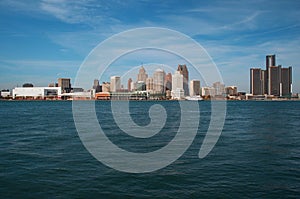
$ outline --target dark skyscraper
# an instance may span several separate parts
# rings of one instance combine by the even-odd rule
[[[281,65],[275,66],[276,62],[275,55],[267,55],[266,58],[266,70],[262,70],[259,68],[251,68],[250,71],[250,90],[251,94],[256,95],[262,95],[264,94],[277,96],[290,97],[292,93],[292,67],[284,68],[283,69]]]
[[[280,93],[281,81],[281,67],[280,65],[278,66],[269,66],[268,77],[268,93],[269,95],[280,96],[281,92]]]
[[[281,71],[281,95],[284,96],[290,96],[292,92],[292,67],[287,67],[289,68],[282,68]]]
[[[265,81],[264,84],[266,85],[264,89],[264,94],[269,94],[269,88],[268,90],[269,82],[269,67],[272,66],[276,66],[276,59],[275,54],[273,55],[267,55],[266,58],[266,68],[265,79],[264,77]]]
[[[250,93],[254,95],[263,95],[264,93],[263,87],[264,83],[264,77],[263,79],[264,71],[259,68],[251,68],[250,71]]]
[[[189,81],[188,76],[189,76],[187,66],[185,65],[178,65],[178,67],[177,71],[178,71],[182,74],[184,79],[183,80],[183,84],[184,94],[185,96],[189,96],[189,92],[188,79]]]
[[[276,61],[275,54],[273,55],[267,55],[266,58],[266,71],[268,71],[268,68],[271,66],[276,66]]]

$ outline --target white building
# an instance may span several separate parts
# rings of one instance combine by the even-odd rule
[[[5,90],[1,90],[3,91],[0,91],[2,99],[3,98],[5,98],[10,96],[10,91]]]
[[[121,88],[121,80],[119,76],[112,76],[110,79],[110,91],[112,92],[116,92],[120,90]]]
[[[36,99],[40,98],[43,99],[49,97],[61,97],[61,87],[17,87],[12,90],[12,95],[13,99],[18,98],[32,98]]]
[[[202,87],[202,96],[209,96],[214,97],[216,95],[216,91],[214,87]]]
[[[183,75],[178,71],[177,70],[173,76],[172,74],[172,89],[171,94],[173,99],[178,99],[176,100],[183,99],[184,99],[183,81]]]

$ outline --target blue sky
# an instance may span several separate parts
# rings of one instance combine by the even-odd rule
[[[201,44],[207,51],[218,67],[226,85],[237,85],[240,91],[249,91],[249,68],[254,67],[265,67],[265,55],[270,54],[276,54],[277,62],[285,67],[293,65],[293,92],[300,92],[300,68],[298,60],[300,56],[300,1],[290,0],[281,1],[277,0],[269,1],[262,0],[244,1],[160,1],[151,0],[133,1],[107,1],[79,0],[74,2],[61,0],[21,1],[1,0],[0,5],[0,41],[1,45],[0,62],[0,89],[10,89],[26,82],[30,82],[37,86],[46,86],[60,77],[68,77],[75,78],[77,70],[89,52],[101,42],[111,36],[125,30],[144,27],[158,27],[169,28],[186,34]],[[144,61],[140,58],[135,62],[119,63],[124,65],[129,64],[136,66],[143,62],[151,62],[146,57]],[[178,63],[169,63],[168,65],[176,67]],[[122,67],[118,67],[116,73],[122,72]],[[159,60],[153,60],[152,63],[158,63]]]

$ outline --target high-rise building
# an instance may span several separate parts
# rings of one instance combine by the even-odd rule
[[[183,80],[183,84],[184,94],[185,96],[189,96],[189,88],[188,84],[189,80],[189,75],[188,70],[186,65],[178,65],[177,71],[178,71],[182,74],[184,79]]]
[[[200,95],[200,81],[198,80],[191,80],[190,83],[190,91],[189,89],[190,93],[190,96],[196,96]]]
[[[263,77],[261,76],[264,74],[260,68],[251,68],[250,71],[250,93],[253,95],[263,95],[264,93],[263,87],[264,81]]]
[[[268,71],[268,68],[271,66],[276,66],[276,61],[275,54],[273,55],[267,55],[266,58],[266,71]]]
[[[182,74],[181,75],[180,71],[176,71],[174,75],[172,75],[172,89],[171,94],[173,99],[183,99],[184,97],[184,92],[183,88],[184,78]]]
[[[133,79],[129,78],[127,83],[127,87],[128,91],[131,91],[131,86],[132,80]]]
[[[266,70],[261,70],[262,85],[262,94],[268,94],[268,71]]]
[[[262,70],[259,68],[254,68],[250,69],[250,92],[254,95],[262,95],[264,94],[278,96],[291,96],[292,92],[292,67],[286,68],[282,68],[281,65],[276,66],[276,62],[275,55],[267,55],[266,58],[266,70]]]
[[[213,88],[215,88],[215,95],[219,95],[219,96],[224,94],[225,92],[225,85],[223,83],[219,82],[215,82],[214,84],[213,82]]]
[[[121,88],[121,81],[119,76],[112,76],[110,79],[110,91],[112,92],[116,92],[120,90]]]
[[[276,58],[275,54],[271,55],[267,55],[266,58],[266,70],[264,76],[264,94],[268,94],[269,92],[269,67],[272,66],[276,66]]]
[[[153,75],[153,90],[158,93],[164,93],[165,91],[164,82],[165,74],[164,70],[160,69],[156,69]]]
[[[110,82],[103,82],[102,85],[102,92],[110,92]]]
[[[148,76],[143,66],[141,66],[140,70],[139,68],[138,78],[137,76],[137,81],[141,81],[146,82],[146,80]]]
[[[268,95],[280,96],[281,92],[281,65],[277,66],[269,66],[268,75]]]
[[[170,90],[171,92],[172,88],[172,75],[173,74],[170,73],[166,74],[165,79],[165,88],[166,90]]]
[[[58,81],[58,87],[62,87],[61,88],[62,93],[69,93],[71,91],[71,87],[70,78],[59,78]]]
[[[146,90],[149,91],[153,91],[154,87],[153,78],[148,77],[146,80]]]
[[[95,89],[96,94],[97,92],[101,92],[101,86],[99,84],[99,80],[96,79],[94,80],[93,89]]]
[[[281,96],[291,96],[292,92],[292,68],[291,66],[287,68],[282,68],[281,71]]]

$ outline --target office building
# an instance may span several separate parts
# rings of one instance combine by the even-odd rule
[[[110,79],[110,92],[116,92],[120,90],[121,88],[121,80],[119,76],[112,76]]]
[[[94,81],[93,88],[97,94],[97,92],[100,92],[102,91],[100,84],[99,86],[99,80],[95,79]]]
[[[281,94],[281,67],[280,65],[278,66],[269,66],[268,71],[268,95],[280,96]]]
[[[225,88],[225,91],[226,95],[233,96],[237,96],[238,92],[237,90],[237,86],[229,86]]]
[[[216,91],[214,87],[202,87],[201,91],[201,95],[204,97],[215,97],[216,93]]]
[[[183,75],[179,72],[181,71],[175,71],[175,73],[176,74],[172,75],[172,88],[171,95],[173,99],[183,99],[184,97],[184,91],[183,87],[184,79]]]
[[[196,96],[200,95],[200,81],[198,80],[191,80],[190,83],[190,91],[189,89],[190,93],[190,96]]]
[[[173,74],[169,73],[167,75],[166,73],[165,80],[165,90],[170,90],[171,92],[172,88],[172,75]]]
[[[148,77],[146,80],[146,90],[149,91],[153,91],[154,87],[153,78]]]
[[[165,92],[164,81],[165,83],[164,77],[165,79],[165,74],[164,70],[160,69],[156,69],[153,75],[153,88],[154,92],[159,93],[163,93]]]
[[[268,71],[268,68],[271,66],[276,66],[276,59],[275,54],[273,55],[267,55],[266,58],[266,71]]]
[[[127,88],[130,93],[131,90],[131,86],[132,80],[133,79],[129,78],[127,84]]]
[[[183,86],[184,94],[185,96],[189,96],[189,88],[188,84],[189,80],[189,75],[188,70],[186,65],[178,65],[177,71],[178,71],[182,74],[184,79],[183,80]]]
[[[148,76],[143,66],[141,66],[140,70],[139,68],[138,78],[137,76],[137,81],[141,81],[146,82],[146,80]]]
[[[263,86],[264,82],[264,78],[262,77],[264,74],[260,68],[251,68],[250,71],[250,93],[253,95],[263,95],[264,93]]]
[[[281,96],[287,96],[287,97],[291,96],[292,92],[292,68],[291,66],[287,68],[281,68]]]
[[[102,85],[102,92],[110,92],[110,82],[103,82]]]
[[[215,90],[215,95],[221,96],[222,95],[225,93],[225,85],[223,83],[219,82],[215,82],[214,84],[213,82],[213,87]]]
[[[60,87],[62,92],[63,93],[67,93],[71,92],[71,85],[70,80],[71,82],[70,78],[59,78],[58,81],[58,87]]]

